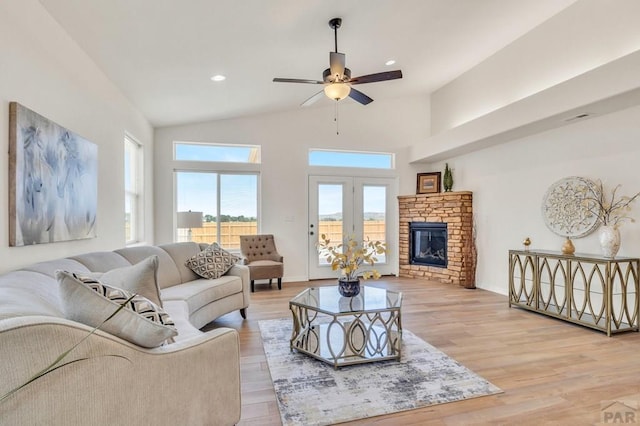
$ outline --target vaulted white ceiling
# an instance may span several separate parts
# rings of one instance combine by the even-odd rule
[[[428,94],[455,78],[571,4],[576,0],[214,0],[39,0],[48,11],[154,126],[162,126],[259,114],[294,109],[321,88],[315,85],[272,83],[273,77],[283,77],[322,80],[322,70],[328,67],[329,53],[334,47],[333,32],[327,24],[332,17],[340,17],[344,20],[338,32],[338,50],[346,54],[347,65],[355,76],[397,69],[403,70],[404,79],[362,85],[357,88],[376,100],[415,94]],[[219,84],[209,80],[214,74],[223,74],[228,78]],[[389,68],[384,62],[392,58],[397,62]],[[327,105],[331,100],[323,99],[315,105]]]

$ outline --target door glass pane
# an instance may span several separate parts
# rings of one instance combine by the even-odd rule
[[[386,243],[386,186],[363,185],[363,236],[364,240],[379,241]],[[386,263],[385,254],[376,255],[377,263]]]
[[[181,242],[188,241],[192,241],[206,243],[217,241],[216,223],[215,219],[217,215],[216,201],[217,187],[217,173],[191,172],[176,172],[176,193],[177,212],[202,212],[203,218],[203,222],[200,227],[182,228],[177,228],[177,241]]]
[[[342,242],[343,234],[343,184],[318,184],[318,229],[317,236],[319,241],[322,234],[325,234],[332,244],[338,244]],[[326,258],[319,255],[319,265],[327,264]]]
[[[257,207],[257,186],[258,184],[257,175],[232,175],[222,174],[220,178],[220,237],[219,241],[220,245],[226,249],[240,249],[240,235],[253,235],[257,234],[257,218],[258,214]]]

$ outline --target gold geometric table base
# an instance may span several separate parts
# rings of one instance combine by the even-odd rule
[[[290,348],[330,364],[337,368],[342,366],[387,360],[400,360],[402,341],[401,312],[401,293],[391,292],[386,290],[364,287],[359,295],[352,298],[344,298],[339,295],[336,287],[309,288],[290,301],[293,323]]]

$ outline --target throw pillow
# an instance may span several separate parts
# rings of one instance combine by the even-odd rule
[[[112,318],[100,326],[101,323],[118,309],[120,305],[130,298],[134,293],[105,284],[93,278],[85,277],[65,271],[57,271],[56,275],[59,285],[61,299],[66,318],[94,327],[98,327],[102,330],[135,344],[144,347],[151,348],[159,346],[167,340],[178,334],[173,321],[165,311],[143,296],[137,295],[121,310]]]
[[[81,274],[96,279],[102,283],[140,295],[148,299],[158,306],[163,307],[160,295],[159,287],[157,281],[157,272],[159,261],[158,255],[153,255],[131,266],[113,269],[103,273],[99,273]]]
[[[239,258],[220,247],[217,243],[213,243],[199,253],[195,255],[186,261],[185,264],[188,267],[201,277],[209,279],[216,279],[223,275],[234,265],[239,261]]]

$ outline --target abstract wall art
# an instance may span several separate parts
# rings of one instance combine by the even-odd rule
[[[96,237],[97,187],[98,166],[96,145],[59,125],[15,102],[10,102],[9,153],[9,246],[19,246],[91,238]]]

